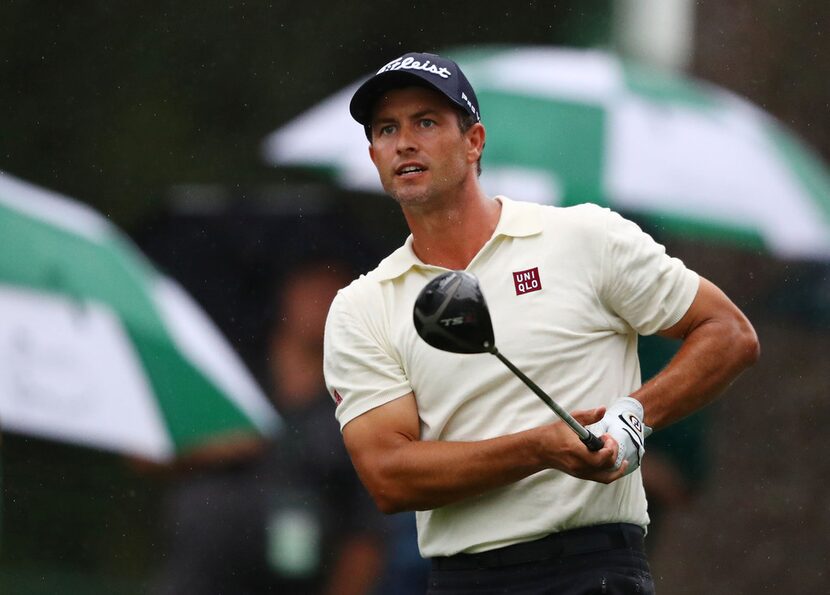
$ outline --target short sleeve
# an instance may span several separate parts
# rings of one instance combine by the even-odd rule
[[[359,310],[351,305],[348,296],[341,291],[333,302],[327,318],[324,339],[324,373],[327,387],[336,404],[336,417],[342,429],[349,421],[370,410],[412,392],[411,387],[394,349],[388,339],[388,331],[381,316],[382,304],[369,304],[361,298]]]
[[[655,241],[634,223],[613,212],[608,212],[602,263],[600,297],[606,306],[641,335],[650,335],[676,324],[690,307],[696,295],[699,283],[699,275],[686,267],[681,260],[667,255],[664,247]]]

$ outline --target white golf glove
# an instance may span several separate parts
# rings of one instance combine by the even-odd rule
[[[615,468],[619,468],[624,460],[628,460],[628,465],[625,475],[629,474],[636,470],[640,465],[645,452],[644,443],[645,437],[651,434],[652,430],[643,423],[644,411],[641,403],[632,397],[623,397],[614,402],[607,410],[603,418],[590,428],[598,435],[609,433],[619,444],[618,456],[615,462]]]

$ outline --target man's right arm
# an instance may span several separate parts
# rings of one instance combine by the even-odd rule
[[[415,396],[410,393],[402,397],[370,410],[347,423],[343,430],[344,441],[359,476],[382,512],[389,514],[402,511],[432,509],[456,502],[514,482],[546,469],[557,469],[577,477],[602,483],[609,483],[624,475],[625,467],[613,469],[617,451],[617,443],[607,435],[602,437],[605,446],[597,452],[590,452],[564,423],[559,422],[487,440],[467,442],[420,441],[420,428]],[[598,421],[604,415],[604,408],[573,413],[576,419],[586,425]]]

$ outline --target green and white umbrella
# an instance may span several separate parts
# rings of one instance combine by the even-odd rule
[[[0,428],[8,431],[44,437],[164,461],[216,441],[268,434],[279,425],[278,417],[246,368],[201,310],[175,282],[158,273],[124,235],[90,207],[18,180],[0,171]]]
[[[593,202],[648,219],[663,228],[760,245],[782,258],[827,260],[830,255],[830,177],[822,162],[770,116],[747,101],[714,86],[628,64],[613,55],[599,51],[539,47],[499,48],[459,48],[446,52],[460,64],[476,90],[488,136],[483,158],[482,183],[486,192],[559,205]],[[360,126],[349,118],[348,103],[357,82],[297,117],[264,140],[264,158],[273,165],[313,167],[329,172],[343,188],[381,192]]]

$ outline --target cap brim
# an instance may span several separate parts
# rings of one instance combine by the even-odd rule
[[[362,125],[367,126],[371,124],[373,107],[379,98],[388,90],[410,86],[419,86],[428,88],[436,91],[453,103],[463,108],[461,104],[449,97],[442,89],[431,83],[429,79],[415,71],[389,71],[373,76],[357,89],[350,102],[350,112],[353,118]]]

